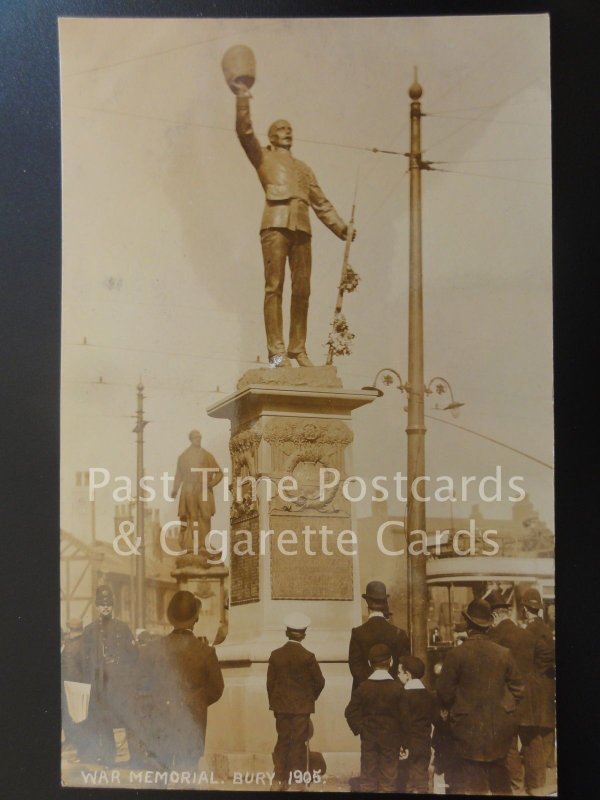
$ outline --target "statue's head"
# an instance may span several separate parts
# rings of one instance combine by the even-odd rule
[[[293,140],[292,129],[291,124],[286,120],[280,119],[272,123],[268,131],[268,135],[271,145],[287,149],[291,148]]]
[[[189,432],[189,439],[192,444],[196,446],[200,446],[202,437],[201,432],[195,429]]]

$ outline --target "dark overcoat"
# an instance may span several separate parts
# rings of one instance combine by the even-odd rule
[[[349,649],[348,664],[353,677],[353,691],[372,674],[372,670],[368,658],[369,650],[376,644],[386,644],[392,653],[392,664],[390,670],[392,677],[397,675],[399,657],[410,654],[410,644],[406,632],[390,623],[382,616],[372,616],[362,625],[352,629]]]
[[[91,684],[90,707],[90,714],[93,718],[96,704],[102,705],[106,713],[107,708],[119,718],[123,716],[130,700],[132,687],[134,683],[134,666],[137,660],[137,650],[132,633],[128,625],[120,620],[110,617],[106,619],[97,619],[85,627],[81,639],[81,644],[78,655],[81,665],[80,675],[82,680]]]
[[[207,722],[207,708],[221,697],[225,684],[214,648],[194,636],[192,630],[173,630],[169,635],[150,643],[141,654],[138,675],[138,690],[142,699],[139,717],[139,734],[147,751],[157,757],[159,762],[167,766],[175,766],[179,763],[195,763],[203,753]]]
[[[551,630],[540,618],[534,620],[527,626],[526,631],[534,640],[534,668],[532,684],[532,701],[534,708],[534,726],[551,729],[555,727],[555,646]]]
[[[417,756],[430,756],[431,752],[432,725],[434,721],[436,709],[436,703],[432,694],[425,688],[405,690],[410,722],[410,733],[408,747],[411,758]]]
[[[533,689],[535,668],[534,663],[535,641],[528,631],[518,626],[510,619],[504,619],[495,627],[490,630],[487,635],[489,640],[509,649],[514,658],[524,683],[525,688],[524,695],[518,707],[518,719],[520,725],[528,726],[537,724],[534,705]]]
[[[405,690],[397,680],[366,680],[361,683],[353,693],[345,712],[346,719],[350,728],[355,735],[360,735],[363,743],[370,741],[381,743],[391,748],[408,747],[410,732],[410,714]]]
[[[484,634],[472,634],[462,645],[450,650],[445,659],[437,684],[437,691],[441,704],[450,711],[450,727],[460,758],[477,761],[494,761],[505,757],[517,729],[518,722],[516,712],[517,706],[524,693],[524,685],[514,659],[509,650],[488,640]]]
[[[276,713],[291,714],[312,714],[315,709],[315,702],[325,685],[325,680],[314,654],[303,647],[301,643],[288,641],[286,644],[272,652],[269,659],[267,674],[267,690],[270,709]]]

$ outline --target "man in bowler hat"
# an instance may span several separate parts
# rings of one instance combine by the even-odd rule
[[[194,627],[200,617],[201,601],[189,591],[176,591],[168,606],[167,616],[173,628],[170,634],[150,642],[143,650],[140,660],[138,687],[141,697],[139,718],[140,732],[148,756],[156,761],[164,768],[194,770],[204,752],[208,707],[220,699],[224,689],[224,681],[214,648],[194,635]]]
[[[539,591],[533,587],[526,590],[521,599],[522,613],[526,626],[525,631],[532,641],[533,653],[532,666],[529,676],[531,703],[531,714],[521,720],[519,735],[521,740],[525,774],[525,788],[528,794],[534,796],[544,796],[556,787],[547,783],[546,767],[553,754],[555,721],[555,650],[553,637],[550,629],[540,616],[543,606]]]
[[[372,581],[367,584],[365,592],[362,596],[366,601],[368,609],[368,618],[366,622],[352,630],[349,648],[348,664],[353,677],[353,692],[360,683],[368,678],[372,671],[369,661],[369,651],[376,644],[385,644],[390,650],[392,659],[389,673],[396,677],[399,658],[410,653],[410,645],[408,637],[405,631],[396,627],[386,620],[385,616],[388,611],[388,596],[385,584],[379,581]]]
[[[315,712],[315,702],[324,688],[325,680],[314,654],[302,646],[311,619],[300,613],[292,613],[284,619],[288,643],[270,653],[267,674],[267,690],[270,708],[275,715],[277,740],[273,753],[275,779],[271,790],[285,790],[290,787],[303,788],[294,778],[293,771],[300,770],[303,774],[307,767],[307,742],[309,738],[310,715]]]
[[[125,728],[130,756],[133,762],[137,754],[135,740],[131,733],[131,725],[133,717],[132,689],[134,681],[133,669],[137,659],[137,652],[132,633],[127,624],[113,617],[114,596],[110,585],[99,585],[96,592],[97,619],[85,627],[81,639],[81,679],[91,685],[89,707],[87,720],[81,725],[82,743],[78,750],[82,761],[91,760],[106,765],[114,764],[116,756],[114,728]]]
[[[450,727],[460,762],[460,792],[464,794],[512,794],[510,777],[506,765],[506,756],[517,729],[517,707],[524,693],[524,685],[510,650],[489,640],[485,634],[493,622],[489,604],[484,599],[473,600],[463,613],[467,628],[467,638],[462,646],[450,650],[445,659],[437,683],[437,692],[442,706],[449,711]]]

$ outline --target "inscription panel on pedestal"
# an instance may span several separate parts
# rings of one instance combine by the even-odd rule
[[[272,516],[270,521],[274,534],[271,540],[271,599],[315,600],[353,600],[353,557],[340,552],[337,546],[337,534],[347,529],[350,522],[350,518],[313,517],[307,518],[288,515],[284,516]],[[295,555],[284,554],[277,546],[277,537],[283,530],[292,530],[296,532],[298,541],[296,545],[285,544],[284,549],[290,551],[297,551]],[[322,550],[320,530],[322,524],[334,532],[327,536],[327,547],[331,554],[327,554]],[[306,552],[303,530],[306,524],[317,532],[310,537],[310,548],[314,554]],[[346,541],[343,547],[347,550],[353,550],[352,545]]]
[[[231,552],[230,593],[230,602],[232,606],[256,602],[260,600],[259,571],[259,528],[258,517],[239,521],[231,528],[232,544],[247,540],[247,536],[235,536],[238,531],[249,531],[251,535],[251,553],[237,554],[232,548]],[[239,548],[246,551],[245,545]]]

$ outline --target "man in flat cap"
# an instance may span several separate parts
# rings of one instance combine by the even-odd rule
[[[132,633],[127,624],[113,617],[114,596],[110,585],[99,585],[96,592],[96,607],[99,617],[84,628],[81,644],[82,680],[91,684],[89,708],[87,720],[82,726],[83,747],[79,750],[81,760],[92,760],[105,765],[113,765],[116,755],[114,728],[125,728],[131,760],[134,761],[137,754],[134,739],[130,734],[133,710],[134,667],[137,659],[137,652]]]
[[[340,239],[346,239],[348,227],[325,196],[310,168],[291,154],[293,138],[291,124],[283,118],[272,123],[268,131],[269,145],[263,148],[254,133],[250,116],[250,94],[242,83],[232,87],[237,95],[236,131],[243,149],[257,172],[265,193],[265,204],[260,230],[265,280],[264,316],[269,360],[273,366],[290,366],[290,359],[296,360],[299,366],[313,366],[306,352],[307,320],[310,290],[311,260],[311,230],[308,207],[312,207],[319,219]],[[289,342],[286,348],[283,336],[282,297],[287,259],[290,265],[292,287]]]
[[[506,764],[506,756],[518,726],[517,707],[524,693],[524,685],[510,650],[489,640],[485,634],[492,624],[492,614],[489,604],[482,598],[471,602],[463,613],[467,629],[467,638],[463,645],[448,651],[436,687],[441,706],[449,711],[450,727],[459,760],[459,792],[465,794],[512,794],[510,778]]]
[[[522,718],[519,736],[521,740],[525,774],[525,789],[529,795],[544,796],[556,787],[548,783],[547,764],[552,758],[554,743],[555,717],[555,650],[553,636],[549,627],[540,616],[543,610],[543,602],[538,590],[532,587],[526,590],[521,599],[522,614],[526,625],[526,633],[531,637],[533,649],[533,663],[529,677],[531,701],[530,715]]]
[[[410,714],[405,691],[400,682],[393,679],[390,670],[392,662],[392,652],[386,644],[378,643],[369,648],[368,658],[371,670],[370,675],[356,688],[345,711],[346,720],[353,733],[361,738],[361,771],[358,788],[362,792],[396,792],[399,756],[406,758],[409,754],[406,749],[410,732]]]
[[[396,677],[399,657],[410,654],[410,645],[408,637],[405,631],[398,628],[386,620],[386,614],[389,610],[388,605],[388,596],[385,585],[380,581],[372,581],[367,584],[366,590],[362,597],[366,600],[368,611],[368,618],[366,622],[352,630],[349,648],[348,664],[353,677],[353,692],[360,683],[368,678],[372,671],[368,655],[371,648],[376,644],[385,644],[390,650],[392,659],[389,673]]]
[[[285,618],[287,643],[270,654],[267,673],[267,690],[270,710],[274,713],[278,738],[273,753],[275,779],[272,790],[286,790],[290,785],[299,786],[293,775],[295,769],[304,773],[307,767],[307,742],[309,738],[310,715],[315,712],[315,702],[324,688],[325,680],[314,654],[302,646],[311,619],[300,613],[292,613]]]
[[[189,434],[190,445],[178,458],[174,484],[171,495],[174,500],[181,488],[178,511],[178,515],[182,524],[180,547],[190,553],[194,552],[194,531],[197,531],[197,551],[205,547],[205,540],[211,529],[211,519],[215,512],[215,504],[213,490],[223,478],[222,471],[212,454],[201,447],[202,435],[198,430],[192,430]]]
[[[189,591],[176,591],[168,605],[167,616],[174,629],[168,635],[152,641],[144,648],[140,658],[138,677],[138,690],[141,696],[140,731],[148,757],[167,769],[195,770],[203,754],[207,729],[208,707],[219,700],[224,690],[224,682],[215,649],[194,635],[194,627],[198,621],[202,602]]]

